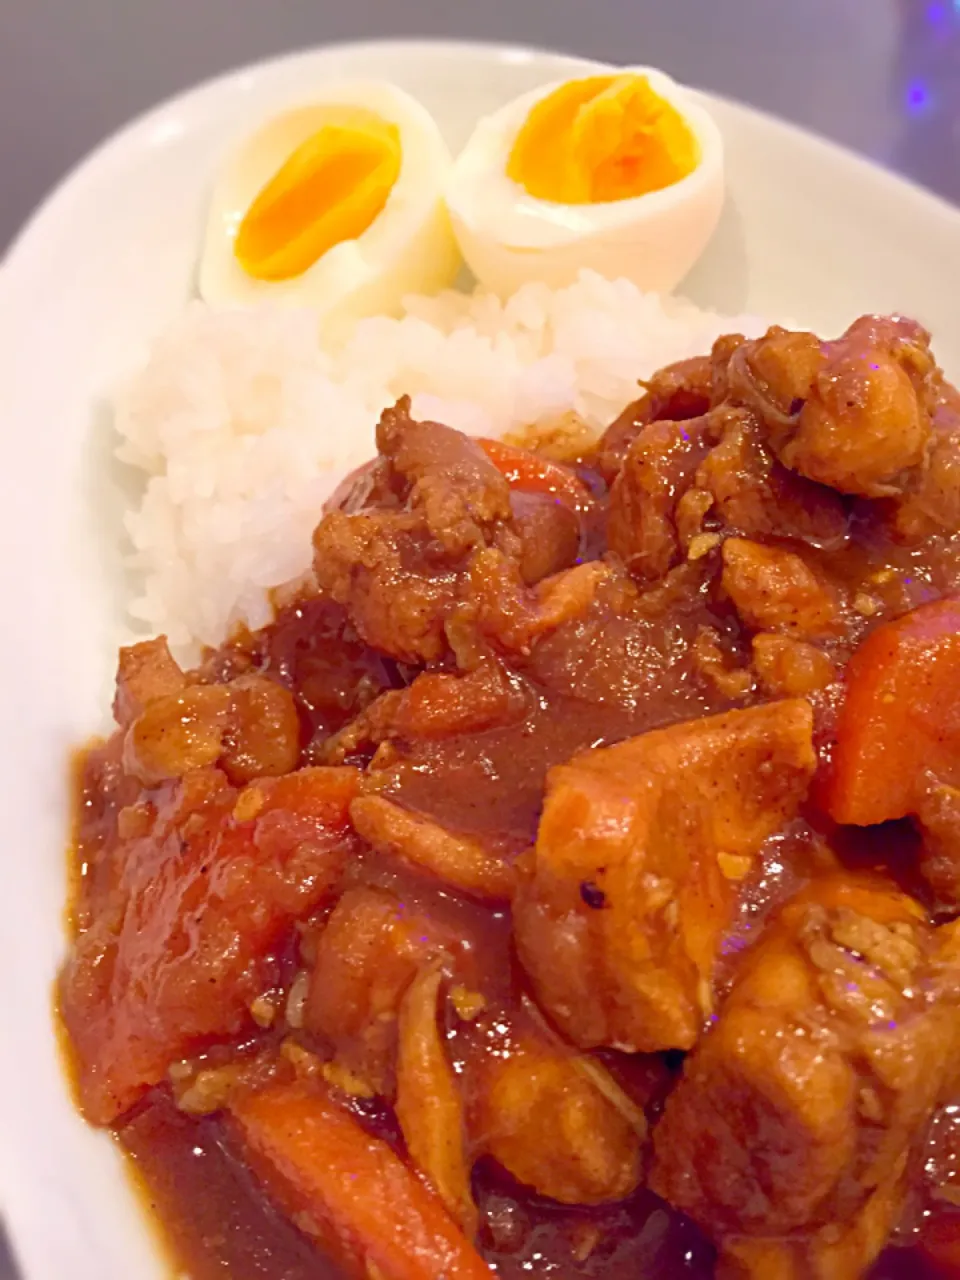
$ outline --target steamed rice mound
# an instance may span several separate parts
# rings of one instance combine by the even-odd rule
[[[402,394],[412,394],[414,416],[440,420],[472,434],[498,436],[574,413],[599,433],[637,394],[637,382],[667,363],[704,352],[725,331],[758,335],[766,326],[754,317],[724,317],[681,300],[643,294],[632,283],[584,273],[576,284],[558,290],[527,284],[505,303],[484,292],[408,298],[402,317],[364,319],[337,350],[321,349],[313,313],[267,306],[225,311],[195,302],[157,343],[148,363],[118,398],[116,417],[121,457],[146,473],[143,497],[125,521],[144,588],[130,608],[136,621],[182,647],[219,644],[239,622],[257,628],[271,619],[270,590],[304,574],[311,562],[311,536],[324,502],[344,476],[375,453],[374,432],[379,413]]]

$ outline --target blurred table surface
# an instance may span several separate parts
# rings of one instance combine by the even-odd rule
[[[483,4],[442,0],[61,0],[0,0],[0,251],[56,180],[90,148],[134,114],[210,75],[254,59],[328,41],[395,36],[457,37],[545,45],[606,60],[660,65],[685,81],[761,107],[835,139],[960,203],[960,0],[483,0]],[[12,1275],[0,1242],[0,1280]]]
[[[170,0],[0,0],[0,252],[51,185],[90,148],[136,112],[206,77],[250,60],[326,41],[391,36],[444,36],[541,44],[608,60],[660,65],[686,81],[750,103],[824,133],[960,203],[960,0],[482,0]]]

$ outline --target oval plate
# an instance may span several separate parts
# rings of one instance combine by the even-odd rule
[[[495,46],[422,42],[388,42],[323,48],[242,70],[177,98],[130,125],[80,166],[48,200],[16,242],[0,272],[0,401],[5,447],[0,479],[0,534],[9,608],[0,641],[5,679],[0,757],[4,804],[0,996],[6,1026],[0,1068],[0,1198],[25,1280],[151,1280],[167,1273],[109,1139],[84,1127],[71,1106],[51,1023],[51,988],[63,950],[64,859],[70,799],[66,765],[70,750],[101,726],[109,700],[124,589],[121,562],[123,492],[112,464],[104,398],[190,294],[207,190],[219,158],[232,139],[284,103],[305,99],[325,80],[347,76],[389,78],[421,99],[435,115],[454,149],[463,143],[477,117],[532,87],[595,66],[560,54]],[[960,369],[960,336],[947,277],[960,261],[960,212],[836,147],[741,106],[704,95],[727,140],[729,199],[719,233],[682,291],[705,306],[795,320],[832,334],[860,312],[895,310],[914,315],[934,331],[939,356],[956,377]]]

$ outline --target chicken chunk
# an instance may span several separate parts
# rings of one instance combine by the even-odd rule
[[[697,468],[719,436],[715,419],[707,415],[687,421],[655,421],[643,427],[629,448],[611,491],[607,533],[609,548],[621,558],[632,573],[641,578],[658,579],[681,558],[682,550],[676,524],[675,508],[679,497],[691,484]]]
[[[516,492],[511,497],[514,530],[519,542],[518,564],[521,578],[528,587],[575,564],[580,551],[582,538],[581,522],[577,512],[564,502],[547,495]]]
[[[867,350],[834,355],[816,381],[799,415],[797,432],[781,451],[783,463],[812,479],[843,492],[875,497],[898,491],[899,476],[922,462],[930,434],[930,420],[908,375],[894,357]]]
[[[921,835],[920,870],[940,903],[953,910],[960,902],[960,788],[940,781],[928,773],[917,807],[917,820]]]
[[[576,507],[563,503],[559,511],[527,491],[521,478],[513,495],[509,481],[479,443],[441,424],[410,420],[408,402],[403,401],[383,414],[377,437],[390,487],[384,496],[382,475],[375,493],[379,504],[363,510],[330,510],[314,533],[314,574],[318,587],[343,606],[363,639],[381,652],[406,663],[436,662],[452,649],[459,665],[468,670],[484,659],[491,642],[510,650],[525,650],[537,634],[558,624],[570,609],[589,603],[589,583],[603,574],[603,566],[575,565],[582,535]],[[589,494],[572,470],[549,464],[588,498]],[[510,458],[536,456],[510,448]]]
[[[319,587],[344,606],[362,637],[375,648],[404,662],[435,661],[447,650],[443,624],[459,596],[459,576],[472,549],[485,546],[497,523],[511,518],[510,490],[507,482],[476,442],[442,424],[414,421],[410,417],[407,397],[383,414],[377,432],[383,472],[373,493],[380,504],[363,510],[330,510],[314,533],[314,573]],[[393,501],[384,500],[385,486]]]
[[[518,682],[495,660],[488,660],[463,675],[444,672],[424,671],[404,689],[385,692],[328,741],[324,750],[325,759],[336,764],[363,746],[375,745],[385,741],[440,740],[460,734],[476,733],[521,719],[527,708],[527,699]]]
[[[787,469],[774,455],[765,440],[762,426],[754,413],[726,407],[723,412],[723,436],[697,469],[694,491],[703,494],[710,504],[704,508],[725,527],[752,538],[789,537],[818,549],[831,550],[842,547],[848,538],[848,517],[839,494]]]
[[[934,410],[932,422],[933,434],[927,457],[905,484],[903,493],[895,502],[892,523],[895,536],[904,543],[915,543],[939,534],[953,535],[960,527],[960,392],[945,384],[940,402]]]
[[[700,543],[708,546],[719,541],[718,532],[726,528],[754,537],[789,536],[822,550],[841,547],[848,537],[848,519],[838,494],[784,468],[766,445],[760,424],[750,411],[724,406],[691,421],[655,421],[641,428],[626,454],[611,491],[607,533],[609,546],[638,578],[657,579],[684,557],[700,554]]]
[[[888,1179],[868,1196],[862,1208],[842,1223],[830,1224],[814,1236],[802,1236],[771,1239],[740,1237],[725,1242],[718,1270],[719,1277],[735,1276],[740,1280],[860,1280],[886,1243],[903,1205],[907,1190],[906,1177]]]
[[[665,419],[675,423],[703,416],[711,406],[715,383],[713,361],[708,357],[695,357],[664,366],[645,385],[644,396],[630,404],[606,430],[598,447],[598,466],[605,479],[612,484],[632,444],[645,427],[658,420]]]
[[[234,784],[241,786],[259,776],[279,776],[296,769],[300,751],[300,723],[292,693],[276,682],[260,675],[244,675],[226,684],[194,685],[148,699],[127,729],[124,747],[125,770],[147,786],[185,775],[189,771],[218,763]]]
[[[574,1042],[584,1047],[605,1045],[639,1052],[692,1047],[712,1009],[712,975],[718,947],[733,910],[737,884],[763,841],[797,813],[815,767],[811,707],[800,700],[775,703],[657,730],[609,748],[584,752],[550,773],[532,867],[514,902],[517,947],[544,1009]]]
[[[764,632],[753,637],[753,664],[762,687],[773,697],[805,697],[829,685],[836,677],[836,669],[828,656],[816,646],[791,636]]]
[[[900,1208],[900,1178],[949,1078],[960,1026],[955,1002],[942,994],[938,938],[916,902],[884,882],[837,875],[816,882],[783,909],[754,951],[748,954],[715,1023],[688,1061],[656,1131],[651,1187],[707,1230],[729,1255],[740,1259],[752,1275],[856,1280],[880,1249]]]
[[[646,1127],[643,1111],[631,1102],[599,1063],[573,1052],[522,1014],[499,1011],[480,1017],[470,1030],[479,1053],[467,1055],[465,1070],[470,1138],[477,1152],[491,1156],[523,1184],[552,1199],[571,1204],[594,1204],[620,1199],[636,1188]]]
[[[430,531],[448,553],[462,552],[480,541],[480,530],[511,517],[510,491],[508,483],[477,442],[457,431],[440,423],[415,421],[409,416],[410,397],[403,397],[393,408],[383,411],[377,429],[377,447],[406,491],[406,503],[410,508],[423,510]]]
[[[372,510],[348,515],[335,510],[324,517],[314,533],[314,570],[318,586],[344,607],[361,637],[374,648],[401,661],[415,663],[437,660],[446,650],[444,623],[458,597],[458,557],[448,557],[437,548],[421,513]]]
[[[158,698],[180,694],[187,686],[187,677],[170,652],[166,638],[163,636],[120,649],[113,711],[116,722],[124,727],[137,717],[148,703]]]
[[[531,589],[524,584],[516,561],[493,547],[479,551],[472,557],[464,586],[462,607],[448,626],[448,635],[461,666],[469,668],[489,657],[485,647],[509,654],[527,656],[536,641],[557,628],[586,614],[603,584],[613,576],[612,568],[598,561],[585,562],[543,580]]]
[[[420,969],[431,961],[449,957],[457,951],[456,941],[419,911],[410,909],[392,893],[370,887],[359,887],[346,890],[321,933],[304,1013],[305,1029],[325,1038],[333,1046],[337,1062],[371,1092],[392,1095],[397,1041],[397,1021],[403,996]]]
[[[849,494],[878,497],[901,493],[911,472],[923,462],[931,436],[931,407],[940,376],[929,350],[929,335],[913,322],[865,317],[853,324],[838,342],[821,343],[811,334],[772,329],[765,337],[738,350],[730,364],[731,392],[758,413],[768,432],[771,445],[784,465],[809,479]]]
[[[723,561],[722,584],[745,624],[752,629],[780,631],[803,637],[815,637],[837,632],[841,618],[838,603],[833,593],[800,556],[781,547],[763,545],[743,538],[728,538],[723,545],[722,555]]]

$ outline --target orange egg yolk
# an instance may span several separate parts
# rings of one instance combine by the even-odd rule
[[[233,248],[240,266],[252,277],[275,282],[301,275],[335,245],[361,236],[382,211],[401,170],[402,151],[398,127],[371,112],[349,108],[332,108],[329,119],[294,151],[258,194],[241,222]]]
[[[615,201],[639,196],[667,187],[688,175],[699,164],[699,146],[687,123],[673,105],[656,93],[644,76],[625,74],[588,78],[564,83],[532,108],[516,139],[508,161],[507,176],[536,198],[556,203],[577,204]]]

